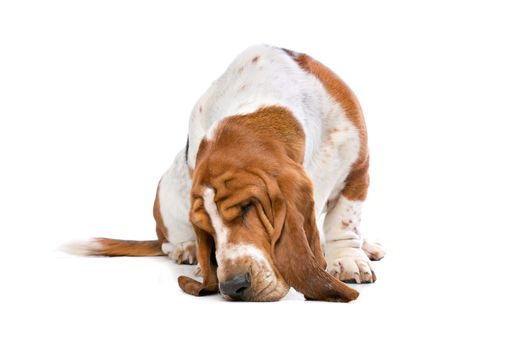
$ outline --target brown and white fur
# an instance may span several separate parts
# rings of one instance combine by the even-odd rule
[[[167,255],[177,263],[198,263],[205,279],[201,284],[184,276],[178,281],[186,292],[197,295],[217,292],[221,283],[248,272],[251,277],[251,291],[238,298],[245,300],[279,300],[292,285],[310,299],[348,301],[357,298],[357,292],[332,279],[357,283],[374,282],[376,278],[369,259],[380,260],[384,254],[381,246],[364,241],[359,228],[362,206],[367,194],[369,160],[366,128],[360,106],[354,94],[340,78],[327,68],[307,55],[264,45],[249,48],[239,55],[197,102],[191,114],[187,148],[177,154],[174,162],[160,180],[154,206],[158,240],[142,242],[96,239],[89,243],[74,246],[78,253],[93,255]],[[288,266],[296,262],[288,255],[298,254],[298,259],[312,259],[309,270],[299,273]],[[309,246],[295,249],[305,237],[295,237],[293,232],[285,233],[294,227],[293,215],[301,219],[298,230],[304,233]],[[324,212],[324,255],[321,247],[316,223]],[[307,286],[302,280],[311,278],[321,280],[326,287]],[[287,210],[280,220],[278,206],[285,206]]]

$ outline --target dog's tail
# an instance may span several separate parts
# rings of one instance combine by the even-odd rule
[[[165,255],[161,248],[161,242],[157,240],[138,241],[134,240],[124,240],[105,238],[93,238],[86,241],[75,241],[62,246],[62,250],[71,254],[89,256],[106,256],[110,257],[125,256],[160,256]]]

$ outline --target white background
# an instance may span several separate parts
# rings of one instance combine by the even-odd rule
[[[392,348],[523,348],[523,299],[524,173],[525,14],[517,1],[391,2],[307,1],[194,1],[190,2],[160,1],[18,1],[0,2],[0,281],[0,345],[1,349],[168,348],[182,349],[229,348],[279,349]],[[94,236],[150,240],[155,237],[152,207],[157,181],[186,141],[187,121],[194,102],[240,51],[250,45],[262,42],[311,54],[338,73],[353,88],[363,105],[370,137],[372,183],[363,219],[363,232],[387,245],[388,256],[374,265],[378,276],[377,284],[359,287],[361,297],[347,305],[303,301],[301,294],[291,293],[285,300],[271,304],[229,303],[217,296],[197,298],[182,294],[176,283],[177,274],[191,274],[191,268],[179,267],[162,258],[77,258],[58,253],[56,247],[71,239]]]

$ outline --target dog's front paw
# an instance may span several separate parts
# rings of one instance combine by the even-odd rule
[[[176,263],[179,264],[188,264],[193,265],[197,263],[196,254],[196,242],[193,240],[187,241],[173,245],[173,249],[168,253],[168,257]]]
[[[370,260],[362,249],[358,248],[347,248],[337,254],[327,258],[327,271],[332,275],[342,281],[352,283],[370,283],[375,282],[376,276],[371,266]]]

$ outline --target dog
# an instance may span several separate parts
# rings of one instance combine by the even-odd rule
[[[161,179],[158,185],[153,211],[156,222],[157,240],[135,241],[100,238],[69,246],[69,250],[78,254],[106,256],[149,256],[166,255],[179,264],[198,264],[202,282],[181,275],[177,281],[184,292],[199,296],[220,292],[227,300],[276,301],[285,296],[291,287],[304,294],[306,299],[345,302],[356,299],[359,293],[342,282],[369,283],[377,279],[369,260],[380,260],[385,253],[381,246],[363,240],[359,228],[362,204],[366,198],[369,184],[369,159],[365,121],[357,98],[347,85],[332,71],[308,55],[266,45],[249,47],[238,56],[197,102],[191,114],[187,144]],[[323,249],[317,224],[322,214],[326,214],[323,225],[324,241]]]

